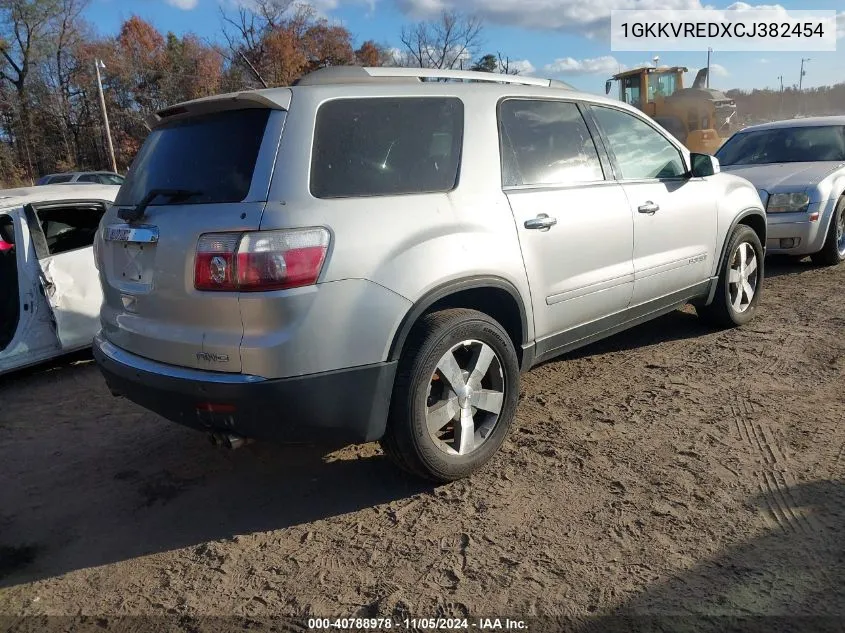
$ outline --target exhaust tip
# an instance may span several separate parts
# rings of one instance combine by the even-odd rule
[[[221,447],[231,450],[235,450],[252,442],[252,440],[239,435],[228,433],[218,433],[214,432],[209,434],[209,438],[213,446]]]

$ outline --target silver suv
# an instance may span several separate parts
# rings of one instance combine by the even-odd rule
[[[467,72],[380,68],[333,68],[310,74],[294,86],[204,98],[162,111],[101,227],[96,253],[105,298],[94,353],[112,391],[172,420],[205,431],[233,446],[247,437],[282,441],[381,442],[387,454],[408,471],[442,482],[464,477],[488,461],[504,441],[516,413],[520,374],[538,363],[693,302],[703,314],[728,327],[753,319],[762,290],[766,218],[756,189],[744,179],[720,172],[714,157],[690,154],[668,133],[632,107],[540,79]]]

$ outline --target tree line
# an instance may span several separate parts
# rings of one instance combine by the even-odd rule
[[[726,92],[727,96],[735,100],[742,124],[750,124],[793,117],[797,115],[812,116],[845,115],[845,82],[834,85],[800,90],[795,86],[787,87],[782,91],[770,89],[748,91],[735,89]]]
[[[108,169],[110,164],[96,78],[99,65],[118,171],[127,169],[148,132],[149,115],[174,103],[220,93],[254,88],[290,85],[305,74],[321,67],[341,65],[405,65],[439,68],[471,67],[481,70],[509,72],[506,58],[490,52],[474,61],[481,43],[482,24],[476,17],[445,11],[438,19],[405,27],[401,32],[402,49],[396,51],[369,39],[358,44],[350,31],[317,15],[311,6],[290,0],[254,0],[248,8],[220,9],[220,33],[214,41],[191,34],[163,33],[137,15],[126,20],[115,34],[99,35],[84,16],[90,0],[0,0],[0,187],[32,183],[41,175],[69,170]]]
[[[32,183],[41,175],[69,170],[108,169],[110,164],[98,91],[97,70],[99,66],[118,170],[125,172],[147,134],[149,115],[174,103],[220,93],[260,87],[289,85],[305,74],[321,67],[341,65],[393,65],[445,69],[464,68],[489,72],[518,73],[508,57],[499,51],[483,51],[483,25],[480,18],[447,10],[433,20],[406,25],[397,36],[402,46],[395,50],[370,39],[359,43],[350,31],[319,16],[310,5],[291,0],[252,0],[248,7],[220,9],[218,37],[210,41],[193,34],[163,33],[137,15],[127,19],[114,34],[99,34],[84,16],[90,0],[0,0],[0,187]],[[766,119],[799,112],[822,114],[845,111],[845,83],[834,87],[807,91],[730,91],[743,117]]]

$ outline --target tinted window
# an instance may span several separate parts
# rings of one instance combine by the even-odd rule
[[[54,176],[49,178],[46,184],[53,184],[70,182],[74,175],[60,175],[58,176]]]
[[[555,184],[563,184],[603,180],[604,176],[596,148],[588,128],[577,106],[572,103],[549,101],[508,99],[500,105],[500,130],[503,158],[503,186]]]
[[[258,154],[270,113],[269,109],[246,109],[212,114],[171,123],[155,129],[150,133],[135,160],[115,203],[119,205],[138,204],[150,190],[158,188],[193,190],[201,193],[181,203],[217,203],[242,201],[249,192]],[[168,202],[166,198],[159,198],[157,204]]]
[[[100,183],[108,185],[123,185],[124,179],[122,176],[110,174],[100,174]]]
[[[85,182],[96,183],[101,181],[98,176],[94,174],[85,174],[80,176],[77,180],[79,182]]]
[[[462,144],[463,124],[463,103],[455,98],[370,98],[366,99],[343,99],[327,102],[318,109],[312,158],[310,187],[313,196],[320,198],[371,196],[450,191],[456,186]]]
[[[37,212],[49,254],[54,255],[69,251],[92,246],[100,220],[103,214],[103,208],[97,204],[93,206],[63,207],[41,209]]]
[[[625,112],[610,108],[594,107],[593,112],[609,143],[609,148],[615,156],[622,179],[639,179],[670,178],[682,176],[686,172],[680,151],[669,140],[648,124],[640,119]]]
[[[717,151],[716,155],[722,165],[741,165],[798,162],[831,161],[845,161],[845,126],[819,126],[815,127],[802,127],[752,131],[734,135]]]

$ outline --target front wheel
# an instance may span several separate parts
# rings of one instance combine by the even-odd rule
[[[469,309],[449,309],[425,315],[414,328],[400,360],[387,428],[381,443],[386,454],[401,467],[416,475],[439,482],[451,481],[465,477],[482,467],[497,451],[506,437],[515,414],[519,387],[519,370],[514,344],[501,326],[487,315]]]
[[[714,299],[711,304],[700,309],[701,316],[722,327],[733,327],[746,324],[754,318],[761,295],[764,276],[763,272],[764,252],[759,238],[754,230],[745,225],[739,225],[734,230],[729,240],[726,256],[721,266]]]
[[[816,265],[829,266],[835,266],[845,260],[845,195],[839,200],[831,220],[827,236],[822,250],[816,253],[811,256],[813,261]]]

